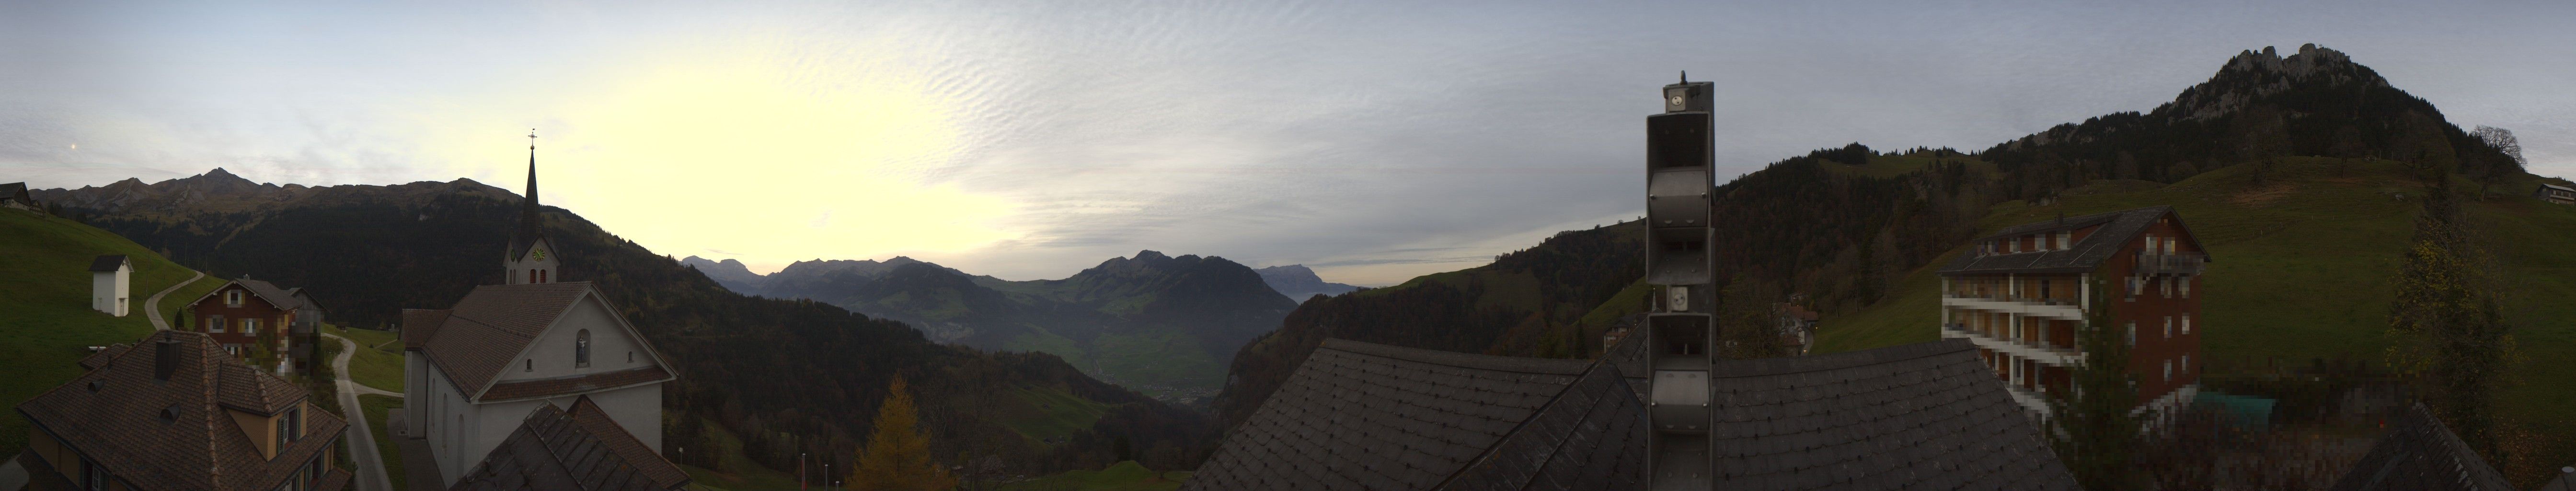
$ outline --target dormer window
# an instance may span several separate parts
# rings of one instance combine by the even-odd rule
[[[586,328],[577,332],[575,347],[575,364],[577,368],[584,368],[591,366],[591,358],[590,333]]]
[[[243,297],[243,292],[240,290],[228,290],[225,297],[227,306],[236,307],[242,306],[244,302]]]

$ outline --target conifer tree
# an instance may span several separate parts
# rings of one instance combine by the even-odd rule
[[[2071,390],[2048,399],[2051,413],[2048,436],[2053,449],[2084,489],[2132,489],[2137,487],[2135,461],[2141,442],[2142,423],[2153,415],[2131,411],[2138,406],[2137,382],[2129,370],[2133,333],[2110,315],[2108,307],[2113,286],[2098,272],[2091,281],[2086,323],[2079,330],[2077,342],[2085,357],[2070,373]],[[2134,285],[2116,285],[2124,291]]]
[[[871,436],[848,481],[851,489],[898,491],[939,491],[953,489],[957,482],[947,471],[931,458],[927,437],[919,431],[917,410],[904,380],[898,375],[890,383],[888,394],[875,419]]]

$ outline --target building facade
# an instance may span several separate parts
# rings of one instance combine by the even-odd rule
[[[89,270],[93,276],[93,310],[121,317],[128,315],[131,304],[129,294],[133,267],[130,259],[124,255],[103,255],[95,258]]]
[[[2573,188],[2546,183],[2542,183],[2533,193],[2534,197],[2551,203],[2564,204],[2576,204],[2576,188]]]
[[[289,373],[301,367],[291,362],[292,354],[298,351],[297,342],[311,343],[311,339],[290,335],[291,326],[298,322],[301,301],[294,295],[268,282],[243,276],[207,293],[189,304],[187,316],[195,321],[188,329],[208,335],[229,353],[251,365],[279,373]]]
[[[2198,390],[2200,337],[2206,321],[2200,318],[2200,275],[2210,258],[2171,208],[2160,206],[2017,225],[1970,243],[1970,249],[1939,271],[1942,281],[1941,336],[1969,340],[2020,405],[2044,417],[2049,413],[2047,399],[2069,388],[2072,370],[2085,359],[2078,337],[2097,308],[2116,324],[2109,329],[2131,348],[2130,370],[2137,378],[2141,409],[2156,409],[2162,415],[2189,403]]]
[[[642,446],[619,454],[632,465],[647,465],[642,460],[662,461],[661,406],[663,384],[677,378],[646,340],[590,282],[561,282],[556,270],[559,261],[540,228],[532,157],[529,187],[518,231],[513,235],[503,262],[504,284],[478,286],[448,309],[407,309],[402,312],[406,371],[403,435],[425,439],[437,467],[409,472],[437,472],[443,485],[454,486],[544,408],[575,408],[574,413],[593,411]]]

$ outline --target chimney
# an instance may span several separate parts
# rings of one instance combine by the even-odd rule
[[[171,379],[179,364],[179,341],[168,336],[154,342],[155,354],[154,368],[156,380],[165,382]]]

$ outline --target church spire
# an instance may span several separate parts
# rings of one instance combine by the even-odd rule
[[[526,247],[533,246],[541,234],[541,228],[535,157],[535,142],[537,137],[533,128],[529,136],[531,140],[526,188],[523,199],[523,206],[518,233],[514,238],[513,256],[524,253]]]

